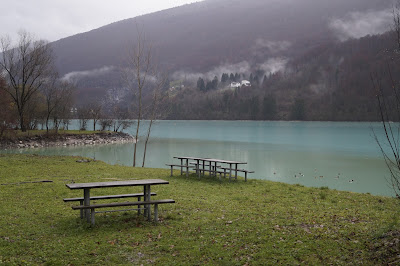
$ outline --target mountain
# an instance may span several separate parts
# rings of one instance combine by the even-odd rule
[[[122,66],[126,63],[126,59],[130,45],[135,41],[136,33],[136,26],[142,27],[147,37],[154,45],[158,61],[163,66],[170,71],[185,70],[202,72],[219,65],[237,63],[244,60],[252,62],[262,62],[271,57],[282,56],[291,57],[299,55],[312,48],[336,38],[337,34],[331,24],[338,19],[349,19],[351,24],[351,14],[361,14],[373,11],[380,11],[391,7],[391,0],[252,0],[243,1],[239,0],[208,0],[121,21],[84,33],[65,38],[53,43],[54,49],[57,56],[57,66],[61,74],[79,71],[86,71],[113,66]]]
[[[392,54],[384,51],[394,51],[395,42],[389,30],[392,22],[392,0],[227,0],[207,0],[121,21],[84,33],[72,36],[52,43],[56,55],[59,72],[67,79],[76,83],[78,90],[78,102],[82,103],[91,99],[105,96],[107,90],[124,86],[120,70],[126,66],[129,49],[136,40],[137,28],[143,29],[147,40],[152,42],[155,60],[169,75],[168,99],[163,102],[165,110],[170,110],[164,117],[170,119],[213,119],[306,120],[350,120],[355,121],[378,120],[377,105],[370,78],[371,73],[379,72],[382,84],[390,87],[389,76],[380,70],[387,69],[387,62],[391,61]],[[252,87],[229,90],[230,81],[236,81],[236,77],[251,80]],[[201,90],[195,85],[200,76],[207,83],[216,78],[219,85],[206,87],[211,89]],[[223,74],[231,74],[229,79],[222,82]],[[126,106],[130,101],[131,96],[124,97]],[[394,63],[393,70],[400,73],[400,69]]]

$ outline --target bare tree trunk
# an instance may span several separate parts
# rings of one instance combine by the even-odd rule
[[[137,25],[137,42],[133,50],[133,54],[131,56],[131,64],[133,68],[134,74],[134,86],[136,86],[137,92],[138,109],[137,114],[137,125],[135,137],[136,141],[134,145],[133,167],[136,167],[136,162],[137,148],[139,137],[140,128],[142,117],[142,97],[143,89],[145,85],[147,80],[147,76],[150,74],[151,68],[152,48],[150,44],[146,44],[145,36],[144,35],[143,30],[139,30]],[[132,89],[136,89],[133,86]]]
[[[145,163],[147,149],[147,145],[150,137],[151,129],[153,123],[153,119],[151,119],[150,122],[147,133],[144,147],[144,151],[143,158],[142,167],[144,167]]]
[[[382,125],[384,131],[385,139],[384,141],[380,140],[374,131],[374,137],[381,151],[390,174],[390,183],[397,198],[400,198],[400,142],[399,144],[400,136],[400,126],[399,122],[400,110],[400,96],[393,79],[391,80],[395,103],[388,103],[385,94],[378,78],[371,75],[373,86],[377,93],[377,97]],[[393,117],[393,110],[395,109],[396,117]]]
[[[400,198],[400,89],[398,86],[398,82],[395,81],[393,77],[390,65],[388,64],[388,76],[389,74],[391,88],[387,91],[385,91],[379,79],[377,74],[371,74],[371,80],[375,91],[379,106],[380,116],[384,133],[384,141],[380,140],[375,132],[374,133],[375,140],[379,146],[390,174],[390,183],[397,198]],[[400,50],[400,2],[399,0],[393,8],[393,27],[392,29],[396,36],[397,47],[397,51],[393,51],[396,56]],[[391,60],[396,60],[400,59],[395,56]]]
[[[160,96],[160,91],[161,89],[165,84],[167,80],[167,75],[159,75],[156,70],[153,76],[158,77],[158,78],[157,82],[155,86],[153,94],[151,110],[150,123],[147,132],[144,148],[142,167],[144,167],[145,163],[146,156],[147,150],[147,146],[149,141],[151,130],[153,123],[156,118],[159,104],[161,95]]]

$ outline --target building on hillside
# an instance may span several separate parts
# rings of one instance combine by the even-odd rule
[[[231,88],[240,88],[241,87],[241,83],[237,82],[232,82],[230,85]]]
[[[251,85],[250,81],[244,80],[241,81],[241,86],[243,86],[247,87],[251,86]]]

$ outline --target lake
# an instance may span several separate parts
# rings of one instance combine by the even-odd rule
[[[373,135],[373,128],[379,137],[383,140],[383,132],[379,123],[329,122],[275,122],[253,121],[158,121],[153,127],[146,157],[146,167],[169,168],[164,164],[176,162],[172,156],[183,156],[206,157],[249,162],[244,168],[256,171],[248,177],[316,187],[326,186],[333,189],[392,196],[394,195],[387,180],[390,176],[385,164],[381,153]],[[33,153],[47,155],[80,155],[97,159],[111,164],[132,165],[133,157],[133,144],[115,144],[113,145],[66,147],[16,150],[9,150],[4,152]],[[142,164],[143,142],[140,138],[137,165]],[[136,126],[133,126],[125,131],[133,135]],[[76,120],[73,127],[77,127]]]

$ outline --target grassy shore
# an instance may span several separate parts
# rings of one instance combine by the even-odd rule
[[[3,138],[6,139],[12,139],[19,138],[40,136],[53,135],[67,135],[65,134],[74,135],[85,135],[98,133],[100,131],[93,131],[69,130],[65,130],[61,129],[56,132],[55,130],[51,130],[48,132],[45,130],[29,130],[25,132],[23,132],[20,130],[14,130],[6,131],[4,134]]]
[[[169,177],[169,169],[148,169],[119,166],[111,166],[99,161],[77,163],[78,157],[45,157],[33,155],[0,155],[0,264],[18,265],[45,264],[51,265],[120,264],[195,265],[201,264],[240,265],[308,264],[318,265],[337,264],[358,264],[373,265],[399,261],[399,203],[396,199],[362,194],[258,180],[230,182],[226,180],[219,181],[214,178],[203,178],[179,176]],[[71,191],[64,185],[73,182],[89,182],[149,178],[160,178],[170,181],[169,185],[156,186],[153,191],[158,193],[157,198],[173,198],[177,203],[160,206],[160,223],[156,224],[146,221],[135,212],[100,214],[96,216],[96,225],[92,227],[78,218],[78,211],[71,210],[71,204],[62,202],[62,198],[80,196],[82,191]],[[92,195],[128,193],[140,188],[93,189]]]

